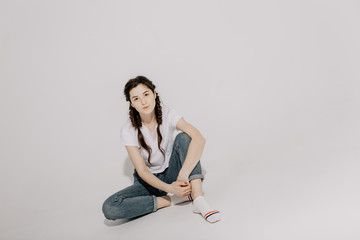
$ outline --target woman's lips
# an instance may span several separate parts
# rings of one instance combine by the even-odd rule
[[[150,107],[148,106],[147,106],[142,109],[146,109]]]

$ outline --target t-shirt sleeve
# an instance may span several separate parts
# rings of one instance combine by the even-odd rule
[[[120,142],[121,146],[135,146],[139,147],[138,141],[136,133],[137,132],[132,129],[129,129],[129,127],[125,125],[125,126],[122,127],[120,131]]]
[[[176,126],[178,122],[182,117],[183,116],[178,113],[178,112],[173,109],[169,109],[169,114],[168,118],[169,116],[170,126],[174,129],[176,129]]]

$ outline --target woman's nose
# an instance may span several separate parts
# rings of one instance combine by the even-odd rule
[[[144,99],[141,99],[141,104],[144,105],[146,103]]]

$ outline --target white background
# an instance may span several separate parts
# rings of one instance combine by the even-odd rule
[[[359,173],[360,167],[360,96],[360,3],[356,1],[109,1],[50,1],[0,0],[0,98],[1,102],[0,133],[1,139],[0,162],[0,239],[7,239],[177,239],[192,238],[203,239],[282,239],[360,239]],[[123,87],[127,80],[138,75],[145,75],[154,82],[165,105],[174,108],[201,131],[208,142],[201,160],[206,176],[204,183],[205,194],[210,204],[223,212],[223,221],[210,225],[191,211],[191,204],[163,209],[133,221],[105,221],[101,211],[103,200],[132,182],[132,167],[124,148],[119,147],[119,129],[127,117],[128,106],[123,96]]]

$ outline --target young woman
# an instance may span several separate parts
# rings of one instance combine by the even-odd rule
[[[161,105],[160,99],[153,83],[145,77],[140,76],[129,80],[125,86],[124,94],[129,104],[129,120],[121,127],[121,143],[125,146],[129,156],[135,168],[134,175],[134,184],[110,196],[104,203],[102,209],[106,218],[111,220],[127,218],[132,218],[153,212],[158,209],[189,200],[193,202],[193,212],[201,214],[203,218],[212,223],[219,221],[221,217],[219,211],[212,209],[203,197],[202,186],[203,176],[199,160],[204,149],[205,139],[197,129],[186,121],[174,110]],[[181,131],[174,140],[173,135],[176,129]]]

